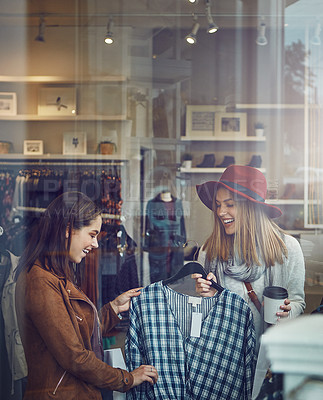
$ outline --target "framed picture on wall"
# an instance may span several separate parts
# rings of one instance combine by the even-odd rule
[[[72,87],[43,87],[39,89],[38,115],[51,116],[72,116],[77,114],[76,103],[76,88]]]
[[[64,132],[63,143],[63,155],[86,155],[87,153],[87,136],[85,132],[66,132],[65,134]]]
[[[23,150],[24,155],[42,155],[43,153],[43,141],[41,140],[24,140],[24,152]]]
[[[247,134],[247,113],[217,113],[215,117],[215,128],[214,135],[223,137],[227,136],[231,138],[238,137],[245,137]]]
[[[191,138],[198,137],[200,138],[205,137],[214,136],[215,124],[215,117],[217,113],[221,112],[225,112],[225,106],[201,105],[186,105],[186,136]]]
[[[16,93],[10,92],[0,92],[0,115],[5,116],[17,115],[17,100]]]

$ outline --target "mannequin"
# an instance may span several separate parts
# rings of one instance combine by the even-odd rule
[[[169,189],[165,188],[152,199],[148,201],[146,209],[145,226],[144,250],[149,253],[150,276],[150,283],[165,279],[173,275],[176,271],[182,267],[184,260],[183,244],[186,242],[186,234],[183,209],[181,201],[172,195]]]

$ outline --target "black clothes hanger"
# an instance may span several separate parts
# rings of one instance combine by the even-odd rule
[[[178,280],[192,274],[196,273],[201,274],[204,279],[206,279],[207,275],[206,271],[200,263],[196,261],[191,261],[183,266],[176,274],[171,277],[162,281],[164,285],[168,285],[174,283]],[[211,281],[212,285],[211,286],[215,288],[218,292],[223,292],[224,288],[212,279]]]

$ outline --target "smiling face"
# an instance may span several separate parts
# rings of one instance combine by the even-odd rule
[[[225,231],[227,235],[233,235],[236,231],[235,216],[236,218],[236,204],[230,191],[220,186],[216,194],[216,198],[215,202],[217,215],[224,227]]]
[[[97,237],[101,229],[102,221],[101,215],[94,219],[89,226],[85,226],[78,230],[74,230],[72,233],[70,249],[69,253],[69,257],[71,261],[76,263],[80,263],[85,256],[94,248],[98,248],[98,244]]]

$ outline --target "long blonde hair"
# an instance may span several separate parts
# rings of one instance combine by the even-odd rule
[[[236,195],[234,199],[237,211],[235,217],[236,231],[234,235],[227,235],[216,211],[215,200],[213,203],[214,227],[212,233],[205,243],[203,248],[206,252],[207,258],[210,261],[217,259],[223,261],[227,261],[229,257],[235,255],[240,260],[250,266],[261,265],[260,258],[266,267],[273,266],[276,262],[283,264],[283,258],[288,256],[287,249],[283,239],[284,232],[273,220],[269,218],[264,209],[260,204],[252,202],[240,196]]]

